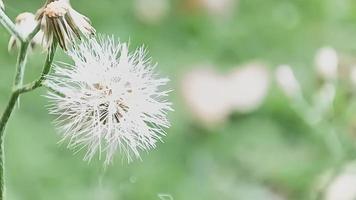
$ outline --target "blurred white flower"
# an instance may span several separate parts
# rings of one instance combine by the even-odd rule
[[[318,75],[325,80],[334,80],[337,78],[338,74],[338,57],[337,53],[334,48],[328,47],[324,47],[320,49],[319,49],[317,53],[315,58],[316,68]]]
[[[330,83],[325,83],[319,90],[315,95],[314,100],[314,105],[317,113],[323,114],[331,110],[333,106],[334,101],[336,94],[336,87],[334,84]]]
[[[95,29],[91,25],[89,19],[72,8],[69,3],[69,0],[48,0],[46,4],[37,12],[37,18],[41,23],[45,38],[48,49],[52,44],[55,37],[62,49],[67,50],[68,46],[74,42],[76,37],[80,39],[81,38],[80,33],[81,33],[86,37],[88,37],[95,34]]]
[[[268,69],[263,64],[257,63],[253,63],[234,69],[227,77],[227,86],[226,84],[228,99],[230,100],[231,104],[233,110],[243,113],[245,113],[253,111],[260,107],[268,93],[270,79],[270,75]]]
[[[225,77],[218,74],[218,73],[211,69],[213,67],[207,66],[202,67],[198,66],[194,70],[184,75],[182,82],[182,91],[183,97],[188,107],[192,114],[200,121],[209,125],[215,125],[223,122],[228,117],[230,110],[230,104],[229,95],[226,89]]]
[[[2,0],[0,0],[0,9],[3,9],[4,11],[5,7],[4,4]]]
[[[356,65],[354,66],[352,66],[350,70],[351,70],[350,73],[350,79],[352,86],[356,88]]]
[[[168,14],[170,7],[170,1],[168,0],[135,0],[135,13],[138,19],[143,22],[147,24],[156,24],[162,21],[164,17]]]
[[[212,69],[212,66],[198,66],[192,71],[184,75],[182,82],[182,89],[183,97],[191,113],[199,120],[209,126],[215,125],[224,122],[231,113],[235,111],[242,113],[247,113],[256,110],[263,102],[268,92],[270,78],[269,73],[265,66],[257,63],[253,63],[245,66],[234,69],[227,75],[221,75]]]
[[[27,12],[25,12],[18,15],[15,20],[17,29],[25,36],[28,36],[35,28],[38,24],[38,23],[35,19],[35,15],[31,13]],[[40,46],[42,45],[43,37],[43,32],[39,31],[31,41],[31,45],[32,49],[36,47],[36,46]],[[11,36],[9,42],[8,47],[8,51],[10,51],[15,47],[19,45],[20,45],[15,36]]]
[[[276,74],[276,78],[278,85],[282,90],[285,94],[287,96],[292,99],[298,97],[300,94],[301,96],[301,90],[300,85],[294,74],[293,70],[292,69],[289,65],[282,65],[278,67],[277,66]]]
[[[356,199],[356,168],[355,163],[354,163],[345,167],[345,168],[331,183],[330,182],[325,195],[325,200],[352,200]]]
[[[200,0],[201,3],[203,7],[210,15],[217,16],[227,16],[233,13],[235,6],[238,1],[239,0]]]
[[[106,153],[105,164],[110,164],[117,149],[127,156],[128,161],[132,161],[132,156],[140,158],[140,151],[147,151],[156,147],[156,142],[161,140],[165,133],[164,128],[168,128],[170,124],[167,118],[167,111],[171,110],[171,103],[165,100],[169,91],[159,89],[169,81],[167,78],[158,78],[154,70],[156,65],[152,65],[143,48],[139,49],[130,54],[126,43],[120,43],[109,37],[103,37],[97,40],[93,38],[73,47],[68,53],[75,65],[63,64],[54,66],[54,73],[48,77],[46,84],[59,92],[49,92],[48,97],[52,103],[49,109],[50,113],[59,116],[55,121],[63,135],[63,140],[69,139],[68,148],[80,150],[85,147],[88,149],[84,159],[89,161],[97,151],[100,159],[101,153]]]

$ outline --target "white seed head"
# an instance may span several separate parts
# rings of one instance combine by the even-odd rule
[[[251,63],[244,66],[234,69],[227,77],[227,85],[225,86],[228,90],[227,93],[231,102],[232,110],[242,113],[248,113],[253,111],[259,108],[263,102],[268,93],[270,79],[270,75],[268,69],[263,64],[257,63]]]
[[[44,7],[39,10],[37,14],[37,18],[41,23],[43,31],[45,35],[45,40],[48,49],[52,45],[54,38],[58,41],[60,46],[65,50],[75,41],[75,38],[81,38],[81,33],[86,37],[88,37],[95,34],[95,29],[92,27],[89,19],[83,15],[79,13],[71,7],[68,0],[51,0],[46,3]]]
[[[276,74],[276,78],[278,85],[285,94],[286,96],[290,98],[294,98],[300,95],[301,94],[301,90],[300,85],[294,74],[294,73],[291,67],[287,65],[282,65],[278,67],[277,66]]]
[[[161,140],[165,133],[164,129],[170,126],[167,116],[167,111],[171,110],[171,103],[165,100],[169,91],[159,89],[169,81],[165,78],[158,78],[154,71],[155,66],[147,59],[144,48],[140,48],[133,53],[129,53],[127,44],[117,42],[112,38],[106,36],[99,39],[93,38],[71,48],[68,53],[75,65],[63,64],[55,65],[53,74],[49,76],[46,83],[49,87],[53,88],[58,92],[49,92],[48,97],[52,103],[49,109],[50,113],[59,116],[55,121],[63,138],[69,140],[68,148],[75,149],[88,148],[84,160],[90,160],[97,152],[106,154],[105,164],[109,164],[113,158],[114,152],[118,150],[126,155],[129,161],[134,157],[140,158],[140,151],[147,151],[156,147],[156,142]]]
[[[319,76],[325,80],[333,80],[337,78],[338,74],[338,57],[337,53],[334,48],[328,47],[324,47],[320,49],[319,49],[316,55],[315,61],[316,65],[316,69]]]
[[[17,30],[27,37],[35,28],[38,24],[33,13],[25,12],[18,15],[15,20],[15,23]],[[34,37],[31,42],[31,47],[34,48],[38,46],[42,46],[43,35],[43,31],[39,31]],[[11,51],[12,49],[20,44],[16,38],[15,36],[11,36],[8,46],[8,50]]]

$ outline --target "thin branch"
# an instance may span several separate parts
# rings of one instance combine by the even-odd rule
[[[11,95],[10,99],[6,108],[0,119],[0,200],[3,200],[5,191],[4,182],[4,159],[5,161],[4,155],[5,157],[4,148],[4,141],[5,133],[4,135],[6,125],[10,117],[15,105],[18,100],[20,93],[18,92],[13,92]],[[25,68],[26,63],[27,59],[27,54],[28,44],[30,43],[25,42],[21,42],[21,46],[17,62],[16,72],[13,85],[13,88],[16,88],[22,86]],[[1,8],[0,12],[2,12]]]
[[[22,42],[25,42],[26,40],[24,36],[18,31],[15,25],[11,20],[5,13],[1,8],[0,11],[0,22],[7,31],[12,35],[16,37],[18,37],[16,38]]]
[[[45,64],[40,78],[32,83],[22,86],[24,72],[27,56],[27,50],[29,42],[25,41],[26,42],[21,42],[21,48],[19,54],[17,66],[17,71],[15,77],[13,88],[13,91],[7,106],[6,106],[5,110],[0,119],[0,200],[4,199],[5,188],[4,183],[5,183],[4,176],[4,162],[5,158],[4,147],[5,128],[8,121],[19,97],[22,93],[30,91],[35,89],[41,86],[43,81],[44,81],[45,77],[50,71],[54,56],[57,45],[56,41],[53,45],[52,45],[48,52]]]
[[[15,92],[21,93],[25,93],[33,90],[37,88],[42,86],[46,76],[50,71],[54,57],[57,45],[57,44],[55,41],[49,50],[42,72],[39,78],[36,80],[32,82],[21,87],[16,88],[14,91]]]
[[[27,61],[27,52],[29,44],[28,42],[22,42],[20,46],[20,51],[18,55],[16,71],[14,82],[14,87],[16,88],[22,86],[23,82],[24,75],[26,63]]]

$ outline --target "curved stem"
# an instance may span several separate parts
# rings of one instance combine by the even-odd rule
[[[21,43],[20,48],[20,50],[17,61],[17,67],[14,82],[13,86],[16,87],[18,87],[22,85],[23,84],[23,80],[24,76],[25,68],[27,60],[27,52],[29,44],[28,42],[23,42],[25,43]]]
[[[41,74],[39,78],[36,80],[32,82],[21,87],[16,88],[19,93],[25,93],[33,90],[37,88],[42,86],[46,76],[50,71],[54,57],[57,45],[57,44],[55,41],[49,50],[49,51],[47,55],[45,63]]]
[[[14,91],[16,92],[12,92],[10,99],[6,108],[0,119],[0,146],[1,144],[0,151],[0,200],[3,200],[4,196],[4,161],[5,157],[4,148],[4,139],[5,135],[4,133],[6,125],[9,119],[20,94],[21,93]],[[21,45],[18,57],[17,62],[16,72],[13,85],[13,89],[21,86],[23,82],[24,73],[27,60],[27,52],[29,44],[28,42],[22,42]]]
[[[0,151],[0,200],[3,200],[4,198],[5,187],[4,184],[4,161],[5,157],[4,148],[4,134],[3,134],[7,123],[13,109],[17,101],[19,94],[20,93],[13,93],[10,98],[9,102],[1,118],[0,123],[0,142],[1,146]]]
[[[57,45],[57,43],[54,43],[49,50],[43,69],[42,73],[39,79],[27,85],[23,86],[23,80],[25,67],[27,58],[27,54],[28,42],[21,43],[21,47],[18,58],[17,67],[13,88],[13,91],[7,106],[3,114],[0,119],[0,200],[4,200],[4,162],[5,158],[4,147],[4,143],[5,133],[4,135],[6,125],[17,102],[20,94],[31,91],[41,86],[46,76],[50,71],[54,56]]]

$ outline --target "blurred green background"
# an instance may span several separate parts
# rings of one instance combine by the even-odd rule
[[[90,18],[97,32],[117,36],[123,41],[130,41],[132,49],[144,43],[154,60],[158,62],[160,73],[171,78],[170,87],[174,89],[169,98],[174,102],[175,112],[169,113],[172,125],[162,143],[153,151],[143,156],[143,161],[138,161],[128,164],[118,154],[114,164],[104,169],[101,161],[95,160],[89,164],[82,161],[83,153],[75,155],[63,145],[56,144],[60,139],[51,123],[53,116],[48,115],[46,108],[47,101],[43,96],[46,90],[42,89],[22,96],[20,106],[15,110],[7,127],[6,146],[6,184],[8,200],[156,200],[164,199],[187,200],[246,200],[309,199],[315,185],[321,175],[336,164],[323,141],[314,134],[315,130],[303,121],[291,107],[284,95],[273,85],[265,102],[260,109],[247,115],[233,114],[225,124],[212,128],[205,128],[194,121],[183,102],[179,88],[181,75],[190,69],[193,64],[206,62],[213,63],[218,71],[223,73],[239,64],[257,59],[265,61],[272,70],[277,64],[288,63],[292,65],[307,94],[311,93],[317,85],[313,69],[314,55],[319,46],[331,45],[339,51],[352,55],[356,53],[356,0],[242,0],[238,1],[230,16],[221,17],[213,16],[203,10],[187,7],[188,2],[181,0],[169,1],[170,8],[166,16],[158,23],[148,24],[141,21],[135,13],[135,0],[110,0],[100,1],[72,0],[72,6]],[[0,32],[0,112],[4,109],[9,96],[17,54],[7,52],[8,33],[1,27]],[[34,12],[43,4],[43,0],[5,0],[6,12],[14,19],[18,13],[26,11]],[[36,78],[40,72],[45,55],[37,52],[30,56],[26,74],[26,82]],[[69,60],[60,49],[55,60],[65,61]],[[340,132],[345,131],[348,127],[340,127]]]

